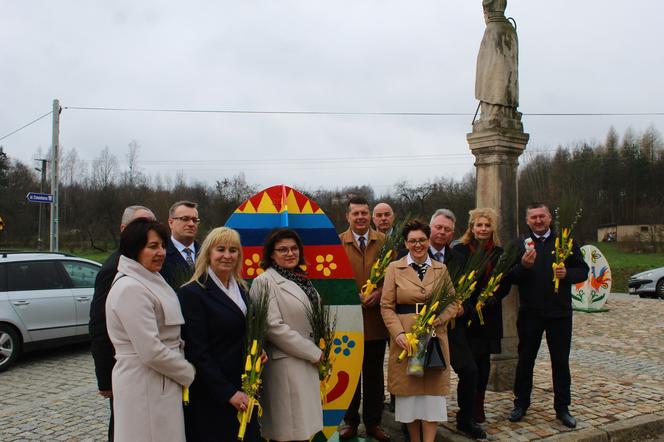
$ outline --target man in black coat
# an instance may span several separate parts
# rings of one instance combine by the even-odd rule
[[[113,440],[113,418],[112,385],[111,380],[112,370],[115,363],[114,349],[107,332],[105,306],[106,300],[116,274],[120,253],[116,250],[106,260],[96,277],[94,292],[90,307],[89,331],[91,338],[91,351],[94,361],[99,393],[103,397],[109,399],[111,412],[108,433],[109,442]],[[123,213],[120,228],[121,233],[132,220],[143,218],[155,219],[153,212],[144,206],[128,206]]]
[[[459,379],[457,386],[457,402],[459,409],[456,418],[457,429],[476,439],[485,439],[487,435],[474,419],[474,408],[475,394],[478,378],[478,370],[466,337],[466,319],[457,319],[454,327],[448,328],[448,336],[451,364]],[[430,222],[431,232],[429,253],[431,257],[447,265],[449,269],[463,269],[465,262],[464,256],[450,247],[454,234],[456,218],[453,212],[447,209],[438,209],[433,214]],[[464,305],[460,315],[471,310],[470,305]]]
[[[529,406],[533,380],[533,369],[542,338],[545,332],[550,355],[554,392],[554,407],[557,418],[566,426],[572,428],[576,427],[576,420],[571,415],[568,408],[571,402],[571,379],[569,366],[572,332],[572,316],[571,285],[582,282],[587,279],[589,269],[582,256],[577,244],[573,245],[572,254],[560,268],[553,269],[556,232],[551,231],[552,216],[549,209],[544,203],[532,203],[527,207],[526,222],[532,232],[529,236],[519,241],[521,260],[511,271],[514,283],[518,285],[520,304],[517,322],[518,342],[518,360],[514,390],[514,408],[507,419],[513,422],[518,422],[524,417]],[[553,280],[554,274],[560,280],[559,291],[555,293]]]
[[[197,233],[200,220],[198,216],[197,203],[189,201],[178,201],[172,205],[169,211],[168,225],[171,231],[171,236],[166,249],[166,255],[164,263],[160,272],[169,285],[177,291],[181,285],[187,282],[193,274],[195,260],[199,249],[199,245],[195,240]]]

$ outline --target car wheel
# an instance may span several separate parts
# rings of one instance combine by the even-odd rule
[[[659,298],[664,300],[664,277],[657,282],[656,289],[656,294]]]
[[[20,354],[21,346],[21,341],[19,336],[11,326],[4,324],[0,324],[0,372],[4,371],[12,365]]]

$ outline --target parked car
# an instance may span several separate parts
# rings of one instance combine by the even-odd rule
[[[89,339],[88,327],[90,304],[93,295],[95,278],[102,265],[93,261],[61,253],[40,253],[0,252],[0,372],[11,366],[22,352],[42,347]]]
[[[628,289],[630,294],[637,294],[641,297],[658,297],[664,300],[664,267],[660,267],[632,275],[628,280]]]

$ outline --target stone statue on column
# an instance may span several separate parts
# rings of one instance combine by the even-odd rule
[[[475,96],[480,102],[480,118],[473,123],[473,131],[479,131],[495,128],[500,128],[522,130],[521,113],[517,111],[519,103],[518,70],[518,42],[515,24],[505,17],[505,12],[507,0],[482,0],[486,26],[478,54],[476,74]]]
[[[518,159],[526,147],[529,137],[524,131],[521,119],[522,114],[517,110],[519,103],[518,72],[518,43],[515,25],[505,16],[506,0],[483,0],[482,4],[486,26],[477,60],[475,96],[479,101],[480,117],[473,120],[472,131],[466,135],[470,149],[476,160],[476,207],[494,207],[498,212],[501,220],[499,234],[501,241],[506,244],[517,236],[520,218],[517,197],[517,177]],[[517,360],[517,344],[516,321],[518,309],[517,295],[513,293],[502,300],[503,336],[501,343],[502,354],[492,355],[489,389],[496,391],[509,390],[513,385]]]

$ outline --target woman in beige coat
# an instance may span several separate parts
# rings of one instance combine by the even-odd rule
[[[262,266],[266,271],[254,280],[250,293],[255,298],[258,288],[267,288],[270,298],[268,316],[267,351],[269,358],[263,373],[264,388],[261,400],[264,410],[262,422],[262,434],[265,439],[275,441],[305,441],[322,429],[322,410],[318,372],[318,365],[323,353],[312,340],[313,332],[306,315],[311,303],[310,299],[316,299],[319,295],[299,267],[304,262],[303,245],[296,232],[289,229],[278,229],[271,233],[264,246]]]
[[[114,346],[116,362],[112,374],[114,418],[114,438],[115,442],[134,441],[184,441],[185,437],[182,404],[182,388],[191,384],[194,378],[194,367],[185,360],[182,349],[184,344],[180,337],[180,327],[184,322],[177,296],[159,273],[164,260],[168,231],[164,226],[155,221],[139,218],[128,225],[121,234],[118,271],[106,302],[106,313],[108,334]]]
[[[425,442],[434,442],[438,422],[447,421],[446,402],[445,395],[449,394],[450,374],[450,365],[449,352],[445,323],[456,315],[458,308],[456,304],[448,306],[434,322],[436,335],[442,349],[447,366],[444,370],[438,369],[425,369],[423,377],[407,375],[407,360],[398,364],[397,359],[402,350],[410,348],[405,333],[409,332],[415,320],[417,307],[421,307],[439,281],[445,281],[448,287],[453,290],[449,274],[445,265],[429,258],[429,244],[430,226],[415,219],[405,224],[402,232],[409,254],[401,259],[390,264],[385,275],[381,305],[381,312],[391,340],[389,348],[388,371],[388,390],[395,395],[395,420],[407,424],[411,442],[420,442],[420,425]]]

